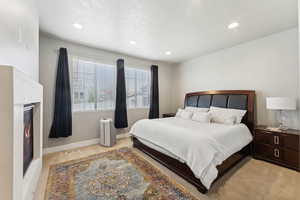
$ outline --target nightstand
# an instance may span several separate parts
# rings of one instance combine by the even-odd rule
[[[171,117],[175,117],[176,113],[166,113],[161,115],[163,116],[161,117],[166,118]]]
[[[285,130],[284,131],[278,130],[270,130],[265,126],[256,126],[254,133],[254,158],[264,160],[270,162],[296,170],[300,170],[299,160],[300,158],[300,131],[291,129]]]

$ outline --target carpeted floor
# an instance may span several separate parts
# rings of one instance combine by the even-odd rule
[[[200,193],[191,185],[149,157],[137,150],[134,150],[137,154],[141,156],[156,167],[166,175],[174,182],[182,186],[199,200],[279,200],[300,200],[300,173],[295,171],[262,161],[249,158],[244,160],[231,170],[223,177],[216,182],[211,189],[208,194],[204,195]],[[78,149],[46,155],[44,158],[43,169],[38,188],[35,194],[35,200],[44,200],[50,166],[56,164],[76,159],[86,158],[88,156],[115,149],[131,146],[131,141],[127,139],[118,140],[118,144],[112,148],[105,148],[98,145],[94,145]]]

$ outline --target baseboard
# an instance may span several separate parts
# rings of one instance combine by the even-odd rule
[[[96,139],[92,139],[79,142],[72,143],[64,145],[57,146],[53,147],[45,148],[43,150],[43,155],[57,152],[64,151],[76,148],[78,148],[87,146],[97,144],[101,141],[100,140],[99,138],[94,138]],[[131,135],[128,133],[124,133],[126,134],[121,134],[117,135],[117,139],[121,139],[129,137]]]

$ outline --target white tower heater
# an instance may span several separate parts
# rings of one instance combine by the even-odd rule
[[[104,146],[110,147],[116,144],[116,137],[112,130],[112,119],[101,119],[100,122],[100,144]]]

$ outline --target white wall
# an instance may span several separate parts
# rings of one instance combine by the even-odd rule
[[[184,94],[192,91],[211,90],[221,90],[228,89],[233,90],[237,89],[246,90],[256,90],[257,100],[257,116],[258,124],[275,125],[274,112],[266,110],[265,98],[269,96],[285,96],[299,98],[299,77],[298,54],[298,30],[295,28],[282,32],[278,33],[230,48],[222,50],[184,62],[178,65],[174,73],[177,78],[174,82],[173,95],[174,99],[173,106],[173,111],[182,106],[184,98]],[[295,128],[299,128],[299,119],[296,111],[288,113],[290,117],[289,125]]]
[[[20,70],[24,72],[32,78],[38,82],[39,69],[38,64],[38,48],[39,28],[38,13],[35,0],[1,0],[0,3],[0,65],[8,65],[16,67]]]
[[[125,59],[125,64],[128,66],[140,68],[146,68],[150,69],[151,64],[159,64],[159,81],[160,103],[160,114],[170,112],[172,108],[171,103],[171,91],[172,73],[171,64],[146,60],[130,57],[123,55],[80,45],[53,38],[42,34],[40,37],[40,81],[44,88],[44,148],[67,144],[91,139],[99,137],[99,119],[103,117],[109,117],[113,119],[114,111],[80,112],[73,113],[73,136],[67,138],[53,139],[49,139],[48,136],[52,121],[53,115],[54,93],[57,64],[57,50],[61,47],[66,47],[69,52],[69,60],[73,55],[88,58],[104,63],[115,65],[116,60],[121,57]],[[128,116],[129,126],[139,119],[146,118],[148,117],[148,109],[128,109]]]

